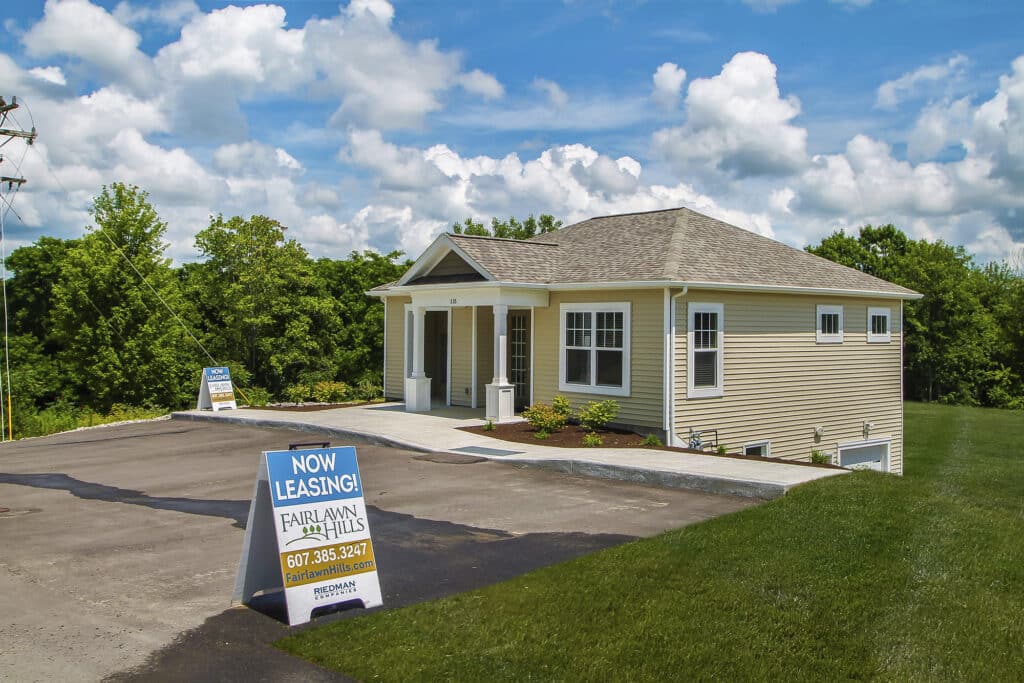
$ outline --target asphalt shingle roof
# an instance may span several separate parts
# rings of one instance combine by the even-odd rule
[[[910,295],[913,291],[685,208],[592,218],[525,241],[461,235],[447,235],[453,242],[499,281],[542,284],[632,281],[661,281],[778,287],[819,288]]]

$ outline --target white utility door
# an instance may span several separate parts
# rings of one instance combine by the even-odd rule
[[[840,466],[851,469],[869,469],[884,472],[888,471],[889,442],[882,442],[862,445],[853,445],[841,447],[839,451],[839,462]]]

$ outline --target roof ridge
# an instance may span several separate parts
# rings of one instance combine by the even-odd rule
[[[459,233],[455,233],[447,232],[446,235],[451,237],[466,238],[477,240],[486,240],[509,243],[528,244],[547,246],[560,246],[553,242],[535,241],[535,237],[539,237],[540,235],[535,236],[526,240],[511,238],[503,238],[486,235],[470,235]]]

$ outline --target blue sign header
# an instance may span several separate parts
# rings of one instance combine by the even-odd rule
[[[228,367],[209,367],[203,369],[205,377],[209,381],[230,381],[230,372]]]
[[[278,507],[356,498],[363,496],[354,447],[333,447],[335,448],[278,451],[269,451],[265,453],[267,464],[273,507]]]

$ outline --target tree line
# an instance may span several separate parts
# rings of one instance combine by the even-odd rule
[[[117,182],[103,189],[92,205],[93,224],[79,239],[42,238],[11,253],[5,264],[15,276],[8,282],[10,359],[16,436],[45,430],[34,423],[42,414],[59,415],[80,410],[124,413],[122,406],[178,409],[194,402],[202,366],[227,365],[249,401],[257,403],[273,397],[295,400],[318,384],[346,387],[352,397],[378,397],[382,391],[383,305],[365,291],[400,277],[411,264],[401,253],[352,252],[346,259],[312,258],[281,224],[266,216],[215,218],[194,237],[199,260],[174,267],[166,254],[165,227],[142,189]],[[921,292],[925,298],[905,304],[905,391],[907,398],[1024,409],[1024,276],[1005,264],[977,265],[962,247],[910,238],[892,225],[863,227],[857,236],[836,232],[808,251]],[[490,228],[471,219],[452,225],[452,232],[522,239],[559,229],[561,222],[544,213],[539,218],[492,220]]]
[[[925,294],[922,299],[904,303],[904,393],[906,398],[969,405],[1024,409],[1024,262],[1015,268],[1004,262],[979,265],[964,248],[940,241],[914,240],[891,224],[878,227],[866,225],[854,236],[839,230],[807,251]]]

